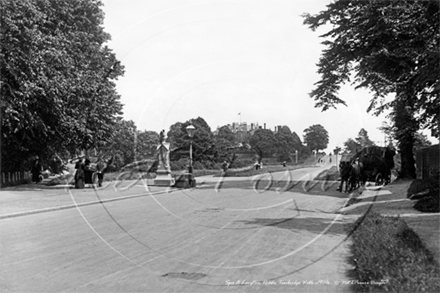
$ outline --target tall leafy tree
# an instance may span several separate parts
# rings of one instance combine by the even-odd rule
[[[298,155],[301,157],[308,157],[311,153],[311,151],[307,146],[303,145],[303,144],[300,138],[296,132],[292,132],[292,136],[294,140],[295,151],[298,150]]]
[[[275,138],[274,134],[271,130],[267,129],[257,129],[254,133],[249,139],[249,143],[251,147],[257,154],[259,163],[261,163],[262,159],[274,155],[276,148]]]
[[[394,149],[394,144],[393,140],[395,139],[395,127],[389,123],[385,121],[383,121],[381,126],[377,128],[380,130],[384,133],[386,143],[387,142],[388,147],[393,147]]]
[[[369,135],[368,137],[368,132],[363,128],[362,127],[358,134],[357,138],[355,139],[358,144],[359,144],[361,148],[372,146],[374,145],[374,142],[370,140]]]
[[[304,23],[314,30],[326,24],[330,24],[332,28],[321,36],[327,39],[322,43],[326,46],[318,63],[318,71],[321,76],[310,96],[316,100],[316,106],[326,110],[339,104],[347,105],[338,95],[341,84],[348,82],[352,79],[357,88],[368,88],[374,95],[367,110],[377,114],[392,108],[392,121],[397,130],[396,136],[402,159],[401,177],[415,177],[414,160],[412,150],[414,142],[414,134],[419,127],[431,129],[433,134],[438,137],[440,97],[439,93],[440,36],[438,29],[440,24],[439,1],[375,0],[338,0],[327,5],[327,9],[315,15],[304,14]],[[389,94],[395,94],[395,98],[388,103],[384,98]]]
[[[138,131],[136,137],[135,147],[136,153],[135,152],[136,157],[135,160],[140,160],[148,158],[152,158],[155,156],[157,147],[159,143],[159,135],[157,132],[153,131]]]
[[[229,127],[225,125],[225,126],[220,127],[216,136],[217,139],[223,139],[227,141],[233,145],[235,145],[237,142],[235,135]]]
[[[190,125],[193,125],[196,129],[192,139],[193,145],[193,161],[215,161],[215,154],[214,136],[211,131],[211,128],[203,118],[199,117],[194,119],[191,119],[183,123],[179,122],[173,124],[167,134],[168,140],[171,144],[172,151],[170,157],[173,160],[177,160],[181,158],[189,157],[190,139],[185,128]]]
[[[1,8],[0,47],[0,78],[2,129],[2,168],[11,170],[18,169],[29,156],[38,155],[43,159],[55,152],[86,150],[97,146],[111,137],[112,127],[117,116],[121,114],[122,107],[115,89],[114,80],[123,74],[123,68],[110,49],[105,45],[111,36],[103,31],[103,23],[104,15],[101,9],[102,2],[96,0],[62,0],[56,1],[34,0],[0,0]]]
[[[168,133],[167,131],[167,140],[170,144],[171,146],[171,150],[173,150],[178,149],[182,147],[186,147],[187,144],[188,146],[188,139],[185,128],[182,122],[177,122],[170,126]]]
[[[275,134],[275,139],[277,150],[278,160],[283,161],[291,161],[291,159],[297,149],[295,138],[292,133],[289,127],[288,126],[284,126],[276,133]]]
[[[393,142],[396,138],[396,128],[385,122],[384,122],[380,128],[379,126],[379,130],[383,131],[388,141],[388,145],[389,147],[393,147]],[[426,147],[432,145],[431,141],[429,140],[427,136],[419,131],[419,132],[414,133],[414,151],[420,148]]]
[[[418,132],[415,135],[415,142],[414,149],[417,150],[421,148],[427,147],[432,145],[431,141],[429,141],[428,137],[422,133]]]
[[[217,133],[214,138],[215,148],[215,153],[216,161],[228,161],[231,166],[237,157],[236,152],[238,148],[237,142],[235,134],[231,131],[229,127],[225,125],[219,128]]]
[[[314,150],[317,152],[320,150],[326,149],[328,145],[329,140],[329,136],[327,131],[322,125],[318,124],[317,125],[313,125],[304,130],[305,134],[304,137],[304,141],[307,146],[310,150]]]
[[[114,155],[114,165],[117,169],[131,163],[135,161],[137,154],[137,128],[135,124],[131,119],[127,121],[119,117],[113,128],[112,136],[110,140],[99,148],[98,149],[101,155],[105,156]]]
[[[361,144],[357,142],[357,141],[351,138],[350,138],[345,142],[344,143],[344,151],[345,151],[351,154],[354,154],[361,150]]]

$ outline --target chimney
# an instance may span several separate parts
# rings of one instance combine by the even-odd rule
[[[264,123],[264,129],[266,129],[266,123]]]

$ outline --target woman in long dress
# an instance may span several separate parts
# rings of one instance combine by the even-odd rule
[[[84,181],[85,177],[84,170],[84,166],[82,162],[82,159],[80,159],[75,165],[76,172],[75,173],[74,180],[75,178],[75,188],[80,189],[84,188]]]

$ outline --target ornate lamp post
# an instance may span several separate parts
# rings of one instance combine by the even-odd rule
[[[193,165],[192,152],[192,148],[193,136],[195,132],[196,128],[192,125],[191,124],[186,127],[186,129],[187,133],[190,138],[190,160],[189,173],[192,174],[193,172]]]

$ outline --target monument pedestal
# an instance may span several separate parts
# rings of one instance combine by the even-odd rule
[[[160,173],[158,169],[156,178],[154,180],[154,185],[157,186],[172,186],[175,184],[175,180],[171,175],[171,174],[164,172],[166,173]]]
[[[175,183],[175,179],[171,176],[171,172],[169,164],[169,148],[170,144],[162,142],[157,148],[158,152],[158,156],[159,162],[158,169],[156,173],[157,175],[155,179],[154,180],[154,185],[157,186],[168,186],[166,187],[173,186]]]

